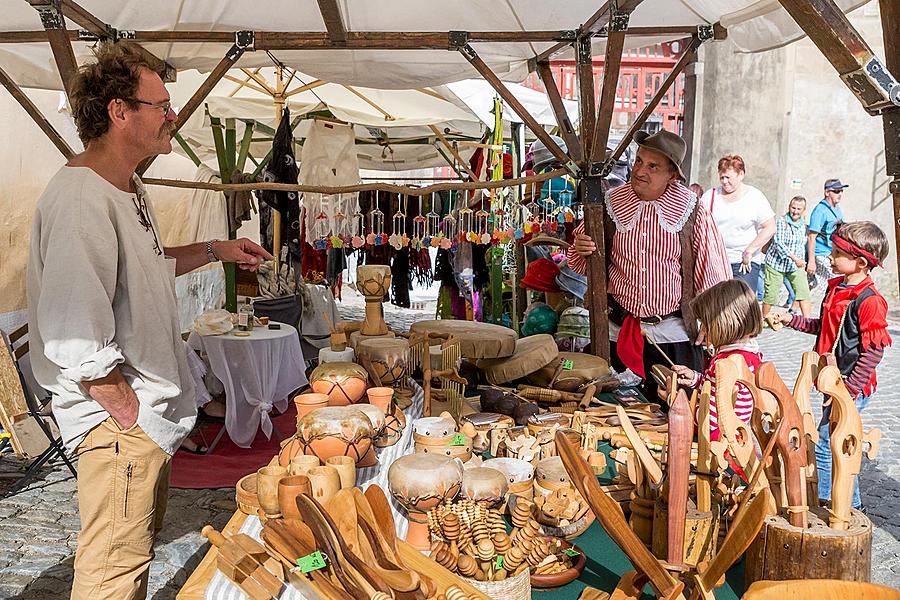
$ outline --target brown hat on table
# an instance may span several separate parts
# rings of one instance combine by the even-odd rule
[[[662,154],[668,158],[673,162],[677,169],[681,178],[686,179],[682,170],[682,163],[686,154],[686,142],[678,135],[664,129],[652,135],[643,131],[638,131],[634,136],[634,141],[640,146]]]

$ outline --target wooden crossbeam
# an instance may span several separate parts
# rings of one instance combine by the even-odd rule
[[[117,35],[115,30],[109,24],[105,23],[73,0],[59,0],[61,11],[64,16],[81,27],[89,33],[96,36],[100,39],[115,41]],[[164,81],[171,82],[175,81],[176,75],[176,69],[138,44],[132,44],[151,66],[153,70],[160,74]],[[35,0],[27,0],[33,4]]]
[[[630,14],[643,0],[622,0],[618,2],[611,0],[607,0],[602,4],[600,8],[585,21],[579,29],[579,34],[591,36],[596,34],[602,30],[607,24],[612,10],[618,5],[617,11]],[[566,48],[570,43],[562,42],[554,45],[539,54],[534,58],[537,63],[551,60],[553,56]]]
[[[352,86],[348,85],[341,85],[346,89],[362,100],[367,104],[382,114],[386,121],[393,121],[397,119],[381,107],[376,103],[360,92]]]
[[[286,98],[315,88],[319,87],[328,83],[327,81],[320,80],[316,80],[306,84],[305,84],[287,92],[284,94]]]
[[[320,12],[327,30],[329,40],[335,44],[342,44],[346,42],[347,38],[347,32],[344,25],[340,9],[336,0],[317,0]]]
[[[870,114],[879,114],[884,110],[893,106],[900,106],[900,85],[874,53],[833,0],[779,0],[780,3],[803,30],[837,71],[842,79]]]
[[[76,154],[59,133],[21,89],[4,70],[0,67],[0,82],[46,135],[67,160],[71,158]]]
[[[240,89],[245,87],[258,92],[264,95],[268,95],[268,91],[250,82],[251,78],[252,77],[246,76],[243,80],[227,74],[222,77],[224,79],[238,84],[236,88],[230,92],[228,97],[233,97]]]
[[[203,102],[211,91],[243,54],[245,49],[234,44],[195,92],[178,114],[173,127],[173,135],[179,131],[190,117]],[[144,174],[157,156],[153,156],[143,162],[137,169],[138,176]]]
[[[696,52],[701,42],[699,36],[693,36],[676,64],[662,83],[656,94],[647,104],[635,120],[607,162],[609,164],[619,158],[631,142],[636,132],[640,130],[657,107],[662,99],[688,64],[695,59]]]
[[[264,88],[269,95],[274,96],[276,92],[269,82],[256,70],[252,71],[246,68],[242,68],[241,70],[244,74],[252,79],[263,88]]]
[[[579,170],[577,166],[534,118],[512,93],[484,62],[469,44],[465,44],[458,50],[479,73],[494,89],[506,103],[522,120],[534,134],[569,172],[574,175],[579,175]]]
[[[542,62],[537,65],[537,72],[541,79],[549,102],[554,114],[561,136],[566,142],[570,156],[577,161],[582,160],[582,150],[581,143],[576,133],[574,126],[568,116],[558,87],[552,73],[549,62]]]

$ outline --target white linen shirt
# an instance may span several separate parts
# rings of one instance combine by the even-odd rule
[[[89,431],[109,417],[109,413],[87,394],[81,383],[106,376],[117,364],[124,378],[134,390],[139,402],[137,425],[166,452],[172,455],[192,429],[197,415],[192,380],[180,331],[175,289],[175,260],[157,251],[154,238],[162,240],[148,204],[147,211],[153,231],[140,224],[139,195],[147,197],[137,176],[134,180],[138,195],[120,190],[88,167],[64,167],[54,175],[37,204],[33,223],[27,274],[27,291],[32,368],[37,382],[53,394],[53,410],[67,450],[74,451]]]

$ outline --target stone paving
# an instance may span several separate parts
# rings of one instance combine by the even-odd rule
[[[75,482],[63,467],[45,470],[37,482],[16,496],[0,498],[0,599],[21,600],[55,600],[68,597],[78,528]],[[880,427],[883,433],[881,449],[877,460],[865,461],[861,477],[862,497],[874,526],[872,581],[900,589],[900,484],[900,406],[895,400],[900,393],[900,350],[889,350],[879,371],[879,392],[863,415],[864,427]],[[235,509],[233,489],[214,490],[171,490],[166,525],[159,538],[150,572],[149,599],[171,600],[205,553],[207,546],[199,531],[204,524],[211,523],[217,528],[223,527]],[[786,379],[792,380],[799,364],[800,353],[810,347],[813,337],[787,330],[778,333],[764,332],[760,340],[765,357],[773,361]],[[407,328],[412,321],[433,318],[434,304],[429,302],[421,311],[409,311],[386,306],[386,320],[397,328]],[[20,473],[21,464],[11,459],[0,459],[0,495]],[[346,318],[362,318],[362,301],[347,289],[342,312]],[[900,329],[894,328],[892,334],[900,344]]]

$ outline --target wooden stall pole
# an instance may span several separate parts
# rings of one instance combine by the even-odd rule
[[[606,152],[609,136],[609,132],[615,108],[615,100],[617,91],[622,55],[624,47],[625,35],[620,29],[623,20],[626,27],[628,15],[621,16],[613,14],[607,39],[602,86],[597,118],[594,130],[594,138],[592,146],[592,155],[588,158],[592,174],[599,174],[594,169],[594,157],[600,158],[600,162],[605,161]]]
[[[579,98],[578,102],[580,123],[580,138],[583,156],[582,169],[588,170],[588,163],[593,155],[594,130],[596,121],[593,61],[591,48],[592,38],[586,35],[578,37],[575,44],[576,64],[576,77],[579,90]]]
[[[43,26],[67,96],[71,97],[72,77],[77,70],[77,64],[66,26],[60,0],[28,0],[29,4],[38,12]]]
[[[536,67],[538,73],[545,88],[545,92],[555,117],[561,137],[566,142],[569,154],[576,161],[582,161],[582,147],[573,125],[567,114],[559,89],[553,76],[549,62],[539,62]]]
[[[605,213],[602,201],[601,180],[597,177],[585,177],[580,187],[584,209],[584,217],[585,233],[593,239],[598,250],[586,259],[587,267],[588,289],[585,302],[590,314],[591,345],[592,353],[609,360],[610,356],[607,287],[607,271],[604,226]]]
[[[698,77],[702,71],[702,63],[698,62],[696,53],[685,69],[684,104],[681,136],[685,140],[686,148],[685,158],[682,164],[682,169],[689,184],[691,180],[691,176],[697,104],[697,97]]]
[[[900,272],[900,109],[892,108],[883,114],[883,127],[884,131],[886,164],[887,175],[892,178],[890,185],[893,202],[894,230],[898,272]],[[894,0],[880,0],[881,18],[887,68],[893,73],[900,73],[900,5]]]

